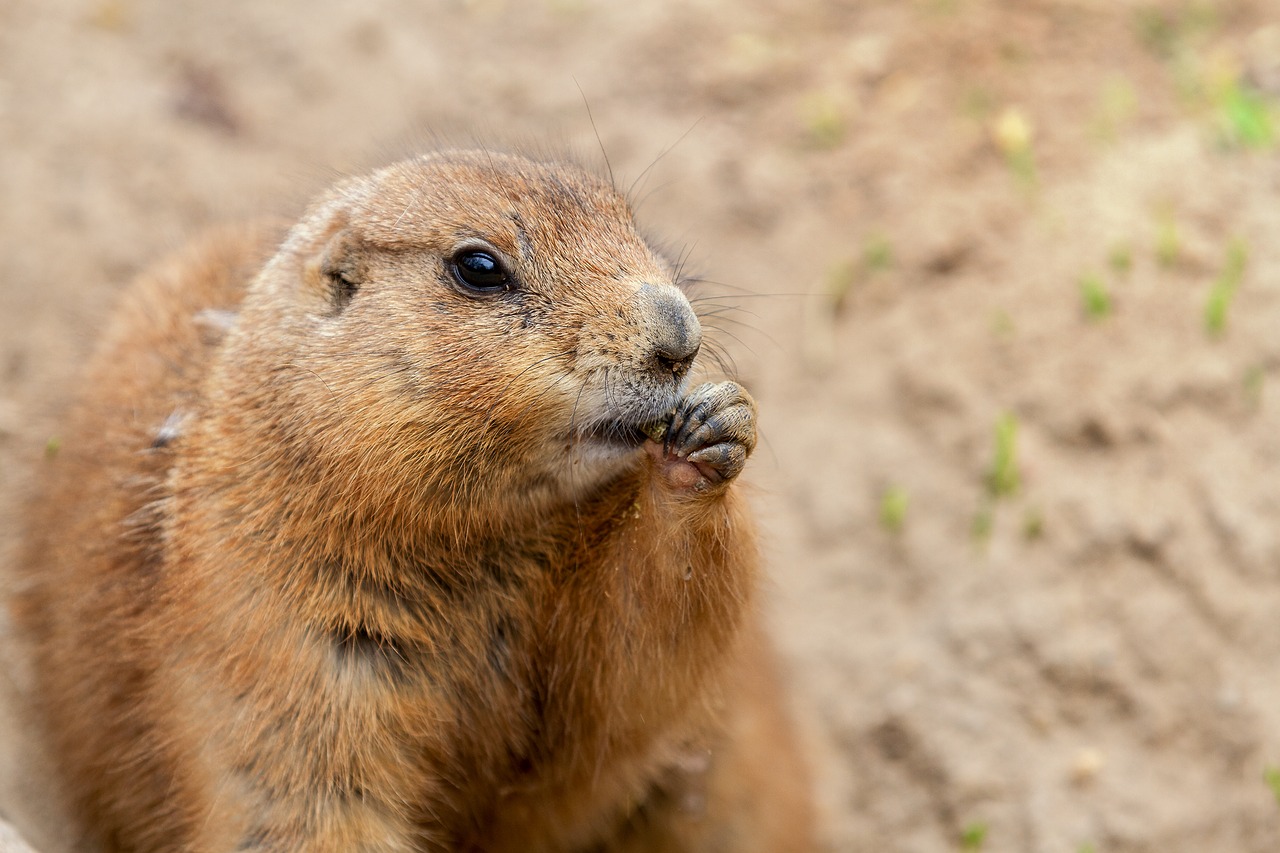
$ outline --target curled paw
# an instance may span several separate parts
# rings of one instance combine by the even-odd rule
[[[652,442],[650,451],[662,464],[663,472],[671,483],[680,488],[704,491],[731,480],[741,472],[756,443],[756,407],[754,401],[742,386],[734,382],[704,384],[694,389],[680,402],[668,423],[660,441]]]

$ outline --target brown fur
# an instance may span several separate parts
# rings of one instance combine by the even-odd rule
[[[667,447],[601,444],[585,429],[617,419],[634,424],[664,416],[688,391],[679,376],[656,376],[648,360],[667,316],[636,294],[651,282],[672,311],[672,267],[637,236],[627,204],[605,184],[567,167],[474,153],[423,157],[338,186],[319,200],[290,232],[272,223],[219,232],[145,275],[129,293],[96,358],[34,514],[15,611],[34,643],[41,714],[87,832],[110,850],[519,851],[808,849],[807,796],[751,602],[758,567],[753,529],[731,480],[754,439],[748,397],[729,419],[739,461],[698,464]],[[480,239],[513,264],[521,289],[490,300],[460,293],[446,266],[459,244]]]

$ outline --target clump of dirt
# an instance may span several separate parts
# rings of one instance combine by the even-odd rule
[[[35,477],[81,363],[116,293],[139,268],[211,223],[267,212],[291,212],[334,175],[444,140],[572,149],[631,189],[649,228],[706,275],[699,302],[761,406],[765,440],[750,469],[767,532],[771,611],[820,787],[826,844],[832,851],[1271,851],[1280,847],[1280,479],[1269,474],[1280,460],[1280,275],[1278,3],[955,0],[612,4],[596,1],[329,4],[99,0],[71,5],[12,0],[0,6],[0,249],[0,457],[8,548],[24,472]],[[0,808],[47,851],[61,848],[18,722],[8,720],[0,737]]]

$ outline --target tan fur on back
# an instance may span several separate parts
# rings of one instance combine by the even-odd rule
[[[336,186],[293,227],[268,222],[217,232],[155,268],[133,286],[105,335],[31,521],[16,612],[34,648],[40,681],[37,705],[87,837],[111,850],[518,851],[659,850],[776,851],[808,849],[807,795],[752,604],[758,564],[753,528],[731,481],[687,487],[702,469],[655,448],[597,441],[595,435],[662,415],[687,388],[654,372],[654,351],[677,304],[671,265],[639,238],[626,203],[606,184],[573,168],[496,155],[454,153],[420,158]],[[459,291],[449,260],[475,243],[517,272],[520,288],[490,299]]]

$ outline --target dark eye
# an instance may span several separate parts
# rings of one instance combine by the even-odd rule
[[[452,269],[456,279],[467,289],[483,293],[491,293],[511,288],[511,278],[499,260],[487,252],[476,250],[466,250],[455,255],[452,261]]]

